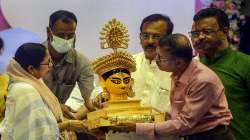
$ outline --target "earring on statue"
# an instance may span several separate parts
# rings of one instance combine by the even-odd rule
[[[133,91],[134,79],[132,77],[130,80],[130,85],[127,95],[129,97],[134,97],[135,96],[135,92]]]
[[[105,102],[109,100],[110,98],[110,92],[109,94],[107,90],[104,86],[103,91],[101,94],[103,102]]]
[[[128,98],[129,97],[134,97],[135,96],[135,92],[133,90],[131,85],[127,93]]]

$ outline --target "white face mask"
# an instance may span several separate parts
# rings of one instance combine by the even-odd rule
[[[51,43],[52,47],[59,53],[65,53],[69,51],[73,46],[74,40],[74,36],[72,39],[66,40],[62,38],[58,37],[54,35],[53,34],[53,39]]]

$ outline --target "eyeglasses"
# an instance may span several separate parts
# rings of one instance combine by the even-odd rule
[[[171,59],[164,58],[160,58],[160,56],[158,54],[155,58],[155,61],[159,62],[168,61]]]
[[[192,31],[188,33],[190,37],[194,38],[198,38],[201,34],[201,33],[205,36],[207,36],[205,37],[211,36],[215,33],[219,31],[220,29],[215,30],[209,29],[203,29],[205,30],[196,31]]]
[[[141,36],[143,40],[149,40],[151,37],[152,39],[153,40],[159,41],[161,39],[162,35],[158,34],[142,33]]]
[[[48,65],[50,67],[54,66],[53,65],[53,63],[51,57],[48,61],[48,63],[42,63],[39,65]]]

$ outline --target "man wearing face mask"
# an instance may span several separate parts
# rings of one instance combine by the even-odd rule
[[[86,109],[83,105],[76,114],[69,106],[64,105],[66,101],[69,97],[76,83],[78,84],[82,96],[85,102],[85,105],[89,111],[93,111],[94,109],[91,103],[90,99],[90,95],[93,89],[93,79],[94,81],[93,73],[91,69],[89,60],[84,56],[77,51],[74,47],[75,45],[75,41],[76,37],[75,32],[77,24],[77,19],[75,15],[71,12],[63,10],[60,10],[53,13],[50,17],[49,23],[49,27],[47,27],[47,36],[48,36],[47,40],[44,44],[47,46],[52,59],[54,64],[48,75],[43,79],[47,85],[56,96],[60,102],[62,106],[63,114],[64,112],[65,117],[79,119],[86,115]]]

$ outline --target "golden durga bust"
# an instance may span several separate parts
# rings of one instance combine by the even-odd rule
[[[87,124],[89,129],[100,128],[98,127],[115,126],[120,124],[118,123],[124,123],[151,122],[159,122],[165,120],[165,114],[154,111],[151,107],[140,107],[140,100],[129,100],[128,97],[133,97],[134,93],[132,89],[133,84],[133,80],[130,74],[136,70],[136,64],[133,56],[126,52],[118,49],[126,49],[128,46],[128,32],[124,25],[120,22],[114,19],[107,23],[100,34],[101,46],[102,49],[112,48],[113,52],[107,55],[97,58],[92,64],[92,68],[99,77],[99,84],[104,91],[97,96],[108,101],[103,102],[103,108],[93,112],[87,113]]]

